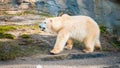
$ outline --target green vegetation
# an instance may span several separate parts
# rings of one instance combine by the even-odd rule
[[[35,13],[30,11],[26,11],[18,12],[14,14],[10,14],[5,11],[1,11],[1,13],[4,13],[0,15],[8,15],[17,16],[29,14],[35,14]]]
[[[12,31],[11,32],[15,30],[15,31],[19,30],[23,31],[22,33],[24,34],[21,34],[19,39],[18,39],[7,41],[4,40],[0,41],[0,60],[10,60],[14,59],[18,57],[27,56],[34,55],[32,54],[44,53],[48,51],[50,47],[48,45],[44,44],[41,45],[39,42],[39,44],[37,43],[33,43],[37,40],[35,40],[31,37],[32,36],[26,33],[27,29],[33,30],[34,31],[39,30],[39,26],[37,24],[33,25],[8,25],[0,26],[0,38],[4,38],[13,39],[15,38],[15,36],[11,34],[8,34],[8,31]]]
[[[48,17],[52,17],[50,14],[46,13],[40,13],[40,14],[33,11],[26,10],[26,11],[19,12],[15,14],[8,14],[8,13],[4,11],[0,11],[1,12],[0,15],[10,15],[15,16],[26,15],[30,14],[43,16]]]
[[[25,29],[29,28],[35,30],[35,29],[39,29],[39,26],[37,25],[31,25],[33,26],[27,25],[4,25],[0,26],[0,38],[6,38],[11,39],[15,39],[15,36],[11,34],[6,33],[9,31],[12,31],[20,29]],[[31,35],[24,34],[20,36],[25,39],[26,37],[26,39],[31,37],[29,36]]]
[[[111,42],[111,43],[116,49],[120,49],[120,42],[114,41]]]
[[[5,33],[7,31],[15,30],[17,29],[13,26],[7,25],[2,25],[4,26],[0,26],[0,33]]]
[[[53,17],[49,14],[45,13],[41,13],[39,14],[32,11],[25,11],[20,13],[19,14],[19,15],[23,15],[30,14],[38,15],[48,17]]]
[[[100,26],[100,29],[101,33],[108,33],[107,28],[107,27],[102,24],[98,25]]]
[[[4,33],[0,33],[0,38],[6,38],[11,39],[15,39],[15,36],[11,34]]]
[[[25,11],[20,14],[26,15],[24,14],[37,14],[35,12],[29,11]]]
[[[16,30],[16,28],[12,26],[0,26],[0,38],[4,38],[13,39],[16,37],[14,35],[6,33],[8,31]]]
[[[15,46],[12,45],[12,43],[6,42],[0,42],[0,60],[6,60],[11,59],[15,59],[15,57],[19,55],[18,52],[20,50],[19,47]]]
[[[112,41],[109,43],[116,48],[118,50],[120,50],[120,42],[117,41],[117,39],[113,39],[117,37],[112,37],[108,40]],[[113,36],[115,35],[111,33],[111,34],[107,31],[107,27],[102,24],[98,25],[100,26],[100,29],[101,33],[106,35],[106,36],[110,35],[108,36]],[[105,48],[105,50],[106,50],[106,49]]]
[[[0,26],[0,33],[4,33],[8,31],[13,31],[14,30],[26,28],[37,29],[40,27],[36,24],[37,25],[31,25],[33,26],[27,25],[4,25]]]
[[[31,38],[31,36],[27,34],[22,34],[20,37],[24,38],[22,39],[27,39]]]
[[[6,15],[6,12],[2,10],[0,10],[0,15]]]
[[[39,54],[47,52],[49,49],[47,48],[51,48],[47,45],[43,45],[37,44],[36,45],[31,43],[33,42],[30,42],[29,46],[28,44],[24,45],[22,45],[18,44],[21,42],[18,43],[18,41],[7,41],[5,42],[0,42],[0,60],[6,61],[7,60],[12,60],[18,57],[29,56],[31,55],[41,53]]]
[[[45,13],[41,13],[38,15],[48,17],[53,17],[50,15]]]
[[[17,25],[13,27],[16,27],[17,29],[22,28],[20,29],[25,28],[23,29],[28,28],[35,29],[39,29],[39,28],[38,24],[34,24],[36,25]]]

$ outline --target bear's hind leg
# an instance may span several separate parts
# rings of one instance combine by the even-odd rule
[[[65,49],[71,50],[73,46],[73,39],[69,38],[71,39],[68,39],[67,44],[65,47]]]
[[[94,51],[94,47],[95,43],[92,39],[89,38],[89,39],[84,40],[85,49],[83,51],[86,53],[90,53]]]
[[[102,51],[102,49],[101,44],[99,38],[95,43],[95,48],[101,51]]]

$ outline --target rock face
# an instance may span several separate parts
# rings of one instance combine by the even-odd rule
[[[36,3],[39,1],[39,5],[37,4],[37,8],[38,7],[46,8],[44,9],[43,10],[47,9],[45,10],[48,10],[45,12],[49,12],[51,15],[56,16],[60,14],[61,13],[66,13],[72,15],[85,15],[89,16],[93,18],[100,24],[101,24],[105,25],[108,29],[108,31],[112,32],[119,36],[120,34],[120,14],[119,16],[120,12],[120,1],[118,0],[40,0],[36,1]]]
[[[26,2],[30,1],[31,4],[34,1],[37,8],[37,10],[41,12],[41,11],[49,13],[54,16],[63,15],[61,14],[66,13],[70,15],[85,15],[89,16],[93,18],[100,24],[102,24],[106,26],[109,32],[114,33],[118,36],[120,36],[120,14],[119,16],[120,12],[120,0],[19,0],[22,1],[26,1],[24,2],[28,1]],[[16,0],[11,0],[14,1],[18,1]]]
[[[118,35],[120,35],[119,32],[120,34],[120,26],[119,28],[120,24],[120,14],[119,16],[120,12],[120,1],[116,0],[97,0],[99,1],[96,0],[94,4],[95,5],[94,9],[95,8],[94,12],[95,11],[96,20],[100,23],[104,24],[108,29],[110,31],[112,31]]]

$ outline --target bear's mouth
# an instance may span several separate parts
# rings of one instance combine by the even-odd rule
[[[42,31],[45,31],[45,28],[41,28]]]

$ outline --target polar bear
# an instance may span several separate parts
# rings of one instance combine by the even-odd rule
[[[93,52],[95,47],[99,48],[99,49],[103,48],[101,47],[100,38],[100,30],[98,24],[91,18],[90,17],[81,15],[77,16],[70,16],[66,14],[64,14],[60,17],[56,17],[45,19],[39,26],[41,30],[46,32],[51,33],[57,34],[57,39],[53,49],[50,52],[53,54],[57,54],[61,52],[64,48],[65,47],[67,49],[72,49],[73,45],[73,40],[77,40],[84,43],[85,49],[83,50],[86,54],[87,53]]]

